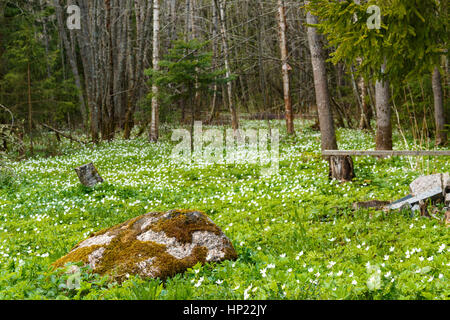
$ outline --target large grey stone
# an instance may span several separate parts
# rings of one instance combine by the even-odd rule
[[[444,173],[443,176],[442,181],[443,179],[443,189],[448,193],[450,193],[450,174],[448,173]]]
[[[91,237],[79,243],[73,250],[53,264],[57,268],[62,267],[69,262],[83,262],[91,267],[95,273],[112,275],[115,279],[121,280],[132,274],[147,278],[166,278],[182,272],[198,263],[217,262],[237,259],[237,254],[231,242],[220,229],[205,213],[197,211],[173,210],[171,211],[150,213],[130,220],[106,230],[101,231],[91,235]]]
[[[442,189],[443,185],[442,180],[442,174],[438,173],[440,174],[435,174],[426,176],[422,176],[413,181],[410,185],[410,190],[412,195],[415,196],[428,191],[432,189],[438,188],[438,187]]]

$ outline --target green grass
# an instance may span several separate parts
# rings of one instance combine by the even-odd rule
[[[353,212],[350,207],[354,201],[377,200],[395,200],[409,193],[408,184],[415,178],[425,173],[450,171],[449,157],[425,159],[417,164],[415,158],[395,158],[380,160],[368,157],[355,157],[356,177],[355,182],[342,184],[328,179],[328,165],[320,156],[320,134],[308,129],[306,123],[295,122],[299,129],[295,138],[286,138],[282,121],[271,123],[281,129],[280,174],[264,178],[258,165],[207,165],[203,164],[183,165],[171,162],[170,155],[173,145],[168,127],[161,142],[157,146],[142,140],[125,141],[119,140],[92,148],[64,148],[64,156],[32,159],[12,164],[16,174],[4,179],[0,188],[0,299],[450,299],[450,232],[439,220],[411,216],[405,212],[384,213],[365,210]],[[72,290],[66,288],[67,274],[50,271],[50,264],[63,255],[92,232],[112,226],[144,213],[176,208],[204,210],[218,224],[232,241],[239,254],[238,261],[196,267],[163,283],[156,280],[145,280],[132,277],[121,285],[83,270],[80,289]],[[338,130],[340,149],[371,149],[375,146],[371,134],[352,130]],[[92,160],[107,182],[92,189],[81,187],[73,169]],[[251,121],[244,123],[246,127],[264,127],[266,122]],[[400,138],[395,135],[395,148],[404,148]]]

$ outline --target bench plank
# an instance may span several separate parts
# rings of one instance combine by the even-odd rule
[[[375,150],[371,151],[359,150],[324,150],[321,155],[328,156],[385,156],[383,157],[390,156],[450,156],[450,150],[435,151],[431,150],[419,150],[415,151],[409,150],[393,150],[395,151],[387,150]]]

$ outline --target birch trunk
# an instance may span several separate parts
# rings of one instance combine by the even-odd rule
[[[263,35],[262,33],[265,28],[263,17],[259,14],[258,21],[259,25],[258,26],[257,36],[258,50],[258,64],[259,82],[264,104],[262,112],[266,113],[269,106],[267,94],[267,82],[265,70],[263,63],[263,52],[262,43]],[[262,11],[262,4],[260,3],[256,8]],[[270,129],[270,122],[268,119],[268,126]]]
[[[170,0],[169,3],[169,18],[170,26],[169,31],[169,41],[171,42],[177,39],[176,29],[177,16],[176,7],[176,0]]]
[[[364,77],[359,77],[358,81],[357,88],[359,88],[359,95],[358,99],[359,101],[361,114],[360,123],[360,129],[371,129],[370,122],[370,111],[367,105],[366,98],[366,90],[365,81]],[[358,58],[357,61],[359,67],[362,63],[362,58]],[[362,4],[360,0],[354,0],[354,2],[358,5]],[[354,18],[356,22],[358,18],[356,14],[355,14]],[[352,76],[353,78],[353,73]]]
[[[282,66],[282,74],[283,88],[285,109],[285,113],[287,129],[288,134],[294,134],[293,112],[292,108],[290,92],[290,87],[289,70],[290,68],[288,64],[288,52],[286,36],[286,18],[284,0],[278,0],[278,5],[279,33],[279,42],[281,54]]]
[[[377,80],[375,86],[375,95],[376,103],[377,121],[376,144],[376,150],[392,150],[393,146],[392,137],[391,110],[390,101],[389,84],[388,80]],[[383,73],[385,67],[382,67]]]
[[[112,13],[111,0],[105,0],[106,27],[107,37],[106,51],[107,69],[107,73],[106,73],[108,81],[107,89],[106,102],[104,107],[105,111],[106,118],[104,122],[104,130],[103,135],[104,139],[109,141],[114,138],[115,124],[115,106],[114,91],[115,83],[114,78],[115,78],[114,55],[113,34],[112,17]]]
[[[71,67],[72,72],[78,92],[78,98],[80,105],[80,110],[82,117],[83,125],[87,126],[87,118],[86,105],[85,100],[83,94],[83,89],[81,85],[81,81],[75,56],[73,53],[74,51],[68,39],[64,25],[63,20],[63,15],[61,6],[58,0],[54,0],[54,4],[56,13],[57,22],[59,34],[62,39],[65,51]]]
[[[28,127],[30,142],[30,151],[32,155],[34,152],[33,142],[32,123],[32,108],[31,89],[31,78],[30,63],[28,60],[27,67],[27,75],[28,95]]]
[[[231,73],[229,59],[229,53],[228,44],[226,23],[225,16],[225,8],[226,0],[214,0],[217,9],[219,7],[219,18],[221,33],[222,42],[224,55],[224,59],[226,72],[226,77],[229,78],[231,77]],[[237,116],[237,112],[233,101],[232,82],[230,81],[227,83],[228,103],[231,115],[232,125],[234,132],[237,132],[239,128],[239,124]]]
[[[441,79],[441,75],[438,67],[436,67],[433,72],[432,81],[434,100],[434,108],[436,128],[436,145],[445,145],[447,141],[447,134],[445,128],[445,118],[443,102],[443,93]]]
[[[4,22],[5,18],[4,13],[6,5],[6,3],[7,2],[4,1],[0,2],[0,25],[4,25]],[[2,30],[0,27],[0,43],[3,43],[3,37]],[[3,54],[3,46],[0,46],[0,58]]]
[[[160,38],[160,9],[159,0],[153,0],[153,69],[157,71],[159,70]],[[159,92],[159,87],[155,84],[153,84],[152,89],[152,116],[150,130],[150,134],[149,138],[151,142],[157,142],[159,137],[159,100],[158,96]]]
[[[213,19],[212,28],[212,41],[213,59],[212,66],[213,70],[216,70],[217,66],[217,60],[218,56],[217,49],[217,40],[218,24],[217,9],[215,5],[213,5],[212,8],[212,21]],[[213,91],[212,106],[210,115],[208,121],[209,124],[211,124],[216,114],[217,99],[217,95],[218,87],[217,83],[214,83],[213,87]]]
[[[371,130],[371,123],[370,125],[371,118],[370,109],[367,103],[366,97],[367,95],[367,91],[364,77],[360,77],[359,80],[358,85],[360,90],[361,110],[360,129],[367,129]]]

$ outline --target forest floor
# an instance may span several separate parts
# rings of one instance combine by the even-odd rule
[[[320,134],[308,128],[313,123],[296,121],[297,137],[286,138],[283,121],[272,121],[272,125],[279,128],[281,133],[279,173],[270,177],[262,176],[258,164],[207,164],[181,165],[172,161],[170,155],[175,143],[171,141],[168,127],[159,145],[149,144],[143,139],[129,141],[117,140],[93,148],[65,145],[61,156],[36,158],[10,164],[17,174],[3,180],[0,189],[0,299],[450,299],[450,233],[440,220],[412,216],[408,212],[351,211],[352,202],[377,199],[391,201],[408,194],[410,182],[418,176],[429,173],[450,171],[449,157],[424,159],[396,157],[382,160],[369,157],[355,157],[356,178],[351,184],[328,180],[328,164],[320,157]],[[93,232],[107,228],[148,212],[168,210],[177,208],[204,210],[232,241],[239,255],[238,260],[195,267],[162,283],[157,280],[143,280],[132,277],[121,285],[83,271],[80,289],[72,290],[66,289],[67,275],[50,269],[51,263],[69,252],[73,246]],[[339,128],[338,139],[341,149],[374,149],[372,133]],[[106,182],[92,189],[81,187],[73,168],[93,161]],[[266,127],[266,121],[245,121],[245,127]],[[402,138],[395,134],[395,149],[406,149]]]

